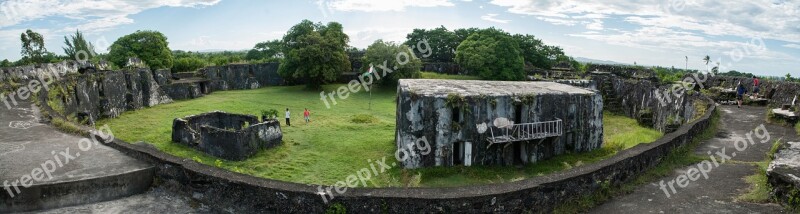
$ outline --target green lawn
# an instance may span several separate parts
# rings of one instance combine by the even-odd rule
[[[306,89],[302,86],[285,87],[269,87],[253,90],[219,91],[201,98],[172,103],[125,113],[118,118],[102,120],[97,125],[109,124],[116,137],[130,142],[145,141],[170,154],[199,161],[206,164],[260,177],[294,182],[329,185],[345,179],[359,170],[370,167],[370,163],[385,157],[390,164],[394,162],[395,104],[395,88],[373,90],[371,111],[369,107],[370,93],[362,92],[351,94],[344,100],[339,100],[328,110],[320,99],[320,91]],[[372,179],[370,186],[380,187],[391,186],[452,186],[512,181],[565,169],[597,161],[609,157],[621,149],[620,144],[627,148],[642,142],[652,142],[662,135],[656,131],[639,127],[633,119],[604,113],[606,143],[604,148],[581,154],[569,154],[524,167],[442,167],[414,170],[404,170],[397,167]],[[285,142],[279,147],[259,153],[248,160],[238,162],[221,160],[170,141],[172,119],[215,110],[258,115],[261,110],[276,109],[282,113],[286,107],[291,109],[293,117],[293,126],[288,127],[281,121]],[[301,116],[304,107],[311,110],[311,123],[305,125]],[[329,85],[324,88],[327,93],[342,85]]]

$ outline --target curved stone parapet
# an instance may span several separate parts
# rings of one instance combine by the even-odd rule
[[[280,144],[282,140],[282,135],[280,124],[277,120],[269,120],[259,123],[257,117],[252,115],[232,114],[219,111],[218,111],[174,119],[172,138],[173,142],[180,143],[200,150],[211,155],[229,160],[244,160],[254,155],[261,150],[274,147]]]

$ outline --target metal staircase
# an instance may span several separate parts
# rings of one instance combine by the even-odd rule
[[[550,137],[557,137],[563,135],[563,123],[561,119],[555,119],[557,120],[540,122],[516,124],[505,127],[500,127],[490,128],[491,137],[487,137],[489,144],[487,148],[495,144],[509,143],[513,142],[526,141],[538,139],[544,139]],[[496,128],[498,132],[494,132]]]

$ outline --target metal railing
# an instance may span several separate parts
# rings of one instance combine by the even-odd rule
[[[540,122],[516,124],[507,127],[497,128],[499,127],[490,128],[491,137],[487,138],[491,144],[533,140],[536,139],[544,139],[544,138],[560,136],[563,134],[563,121],[560,119],[555,119],[557,120]],[[494,131],[498,128],[498,132]]]

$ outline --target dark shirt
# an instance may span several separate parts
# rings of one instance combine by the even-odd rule
[[[742,85],[738,85],[737,90],[737,94],[739,95],[743,95],[746,91],[745,87]]]

